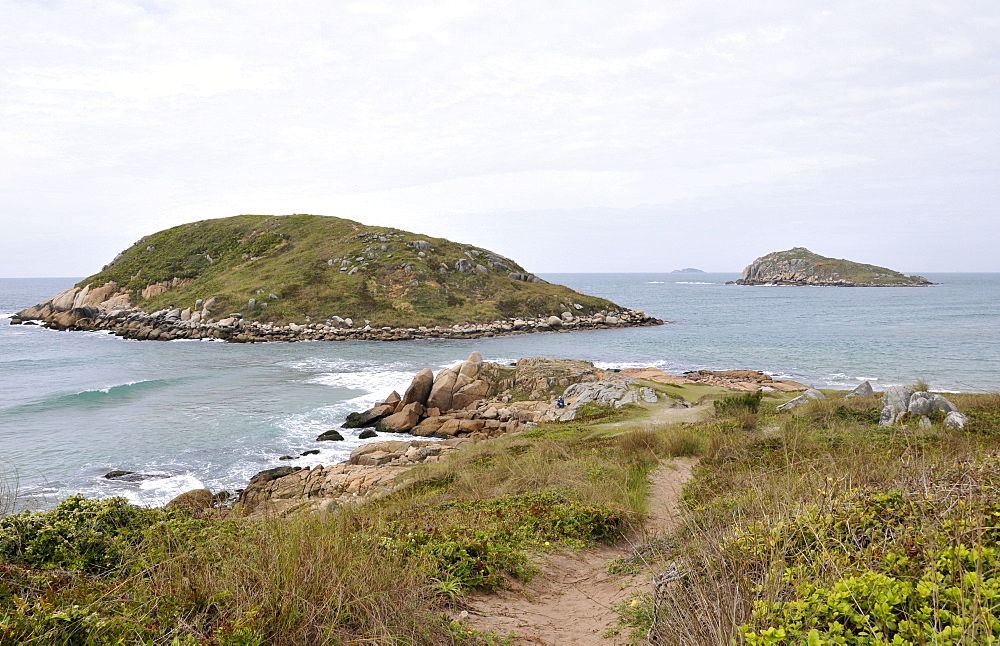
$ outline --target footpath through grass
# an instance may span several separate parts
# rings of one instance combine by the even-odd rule
[[[1000,461],[997,456],[1000,427],[1000,396],[948,396],[971,418],[966,430],[949,430],[940,425],[886,429],[877,427],[878,399],[838,399],[815,402],[791,414],[776,415],[766,403],[753,415],[731,411],[730,421],[717,419],[711,445],[686,493],[687,521],[676,542],[656,602],[650,601],[651,636],[657,644],[860,644],[1000,644]]]
[[[705,422],[675,425],[651,424],[639,410],[595,411],[593,417],[476,444],[443,462],[413,469],[396,493],[357,509],[263,520],[230,514],[198,519],[179,511],[136,509],[117,499],[98,501],[71,498],[49,512],[0,518],[0,644],[501,644],[501,637],[480,634],[446,616],[472,590],[490,590],[535,575],[533,554],[616,541],[642,521],[650,471],[666,456],[702,456],[685,494],[685,522],[673,540],[641,551],[642,566],[657,565],[660,594],[639,598],[622,609],[623,623],[659,644],[977,644],[1000,641],[1000,439],[1000,396],[949,396],[970,418],[967,430],[877,428],[877,400],[834,399],[778,414],[773,400],[741,396],[713,407],[716,415]]]
[[[476,445],[445,462],[410,471],[407,486],[388,497],[356,509],[275,519],[247,519],[234,514],[198,519],[180,511],[134,508],[121,499],[94,501],[74,496],[48,512],[8,516],[0,520],[0,644],[103,644],[114,643],[211,644],[456,644],[496,642],[446,618],[445,612],[471,590],[494,590],[510,578],[527,579],[535,573],[531,553],[616,541],[639,517],[645,495],[645,474],[656,462],[662,447],[646,438],[624,435],[611,437],[590,431],[585,420],[571,427],[540,427],[531,437],[509,436]]]

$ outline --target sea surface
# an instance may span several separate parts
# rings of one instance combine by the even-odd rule
[[[656,366],[674,374],[697,369],[756,369],[816,386],[849,389],[868,379],[877,390],[922,379],[937,391],[1000,392],[1000,274],[929,274],[936,285],[921,288],[745,287],[724,284],[738,274],[630,274],[549,274],[542,277],[670,321],[659,327],[524,335],[468,340],[302,342],[246,345],[207,341],[139,342],[96,332],[57,332],[34,326],[8,326],[11,314],[72,286],[74,278],[0,279],[0,493],[15,489],[21,506],[46,507],[77,491],[91,497],[124,496],[139,504],[159,505],[192,488],[236,491],[260,470],[286,464],[305,466],[340,462],[362,443],[354,430],[344,430],[345,442],[314,442],[317,434],[340,425],[348,412],[365,409],[394,390],[402,393],[417,370],[455,365],[477,349],[490,361],[510,362],[522,357],[543,356],[586,359],[603,368]],[[145,475],[135,483],[109,480],[102,476],[115,468]],[[278,458],[317,448],[321,453],[285,462]]]

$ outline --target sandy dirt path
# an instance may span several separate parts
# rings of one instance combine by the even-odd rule
[[[632,577],[608,574],[607,566],[614,559],[630,552],[634,545],[671,532],[677,526],[681,488],[690,477],[695,459],[679,458],[664,462],[650,476],[649,518],[641,533],[612,547],[601,547],[576,553],[557,553],[550,556],[540,565],[542,572],[528,584],[493,595],[477,595],[468,600],[470,608],[466,622],[476,630],[492,630],[500,636],[516,635],[515,643],[551,646],[571,644],[602,645],[628,644],[628,634],[605,637],[619,622],[614,608],[628,601],[633,595],[651,591],[651,572],[642,572]]]

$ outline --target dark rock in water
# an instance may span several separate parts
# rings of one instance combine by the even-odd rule
[[[316,441],[340,441],[344,439],[343,435],[336,430],[329,430],[319,435],[316,439]],[[301,455],[305,455],[310,452],[306,452]]]
[[[360,428],[374,426],[377,422],[386,417],[394,412],[395,406],[388,404],[382,404],[363,412],[355,412],[348,414],[346,420],[342,426],[344,428]]]
[[[120,470],[114,470],[102,476],[106,479],[127,482],[138,482],[151,479],[169,478],[167,474],[149,474]]]
[[[301,453],[300,456],[306,456],[319,454],[320,451],[318,449],[314,449],[312,450],[308,450]]]
[[[366,429],[359,434],[359,439],[367,439],[371,438],[378,437],[378,435],[375,431],[370,429]]]
[[[279,457],[279,460],[291,460],[296,459],[296,457],[288,455],[284,455]]]
[[[283,477],[301,469],[301,467],[282,466],[262,471],[253,476],[248,485],[261,484]]]

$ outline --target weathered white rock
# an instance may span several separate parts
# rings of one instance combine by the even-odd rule
[[[966,416],[956,411],[952,411],[947,414],[944,420],[944,425],[950,429],[963,429],[968,420]]]
[[[849,393],[845,398],[860,397],[870,397],[875,395],[874,391],[871,385],[868,381],[865,381]]]
[[[882,402],[882,410],[880,416],[879,426],[886,427],[895,425],[908,411],[910,400],[914,393],[914,389],[908,386],[891,386],[883,393]]]
[[[826,396],[821,391],[811,388],[803,394],[787,402],[778,406],[776,410],[781,411],[790,410],[814,400],[825,400]]]

